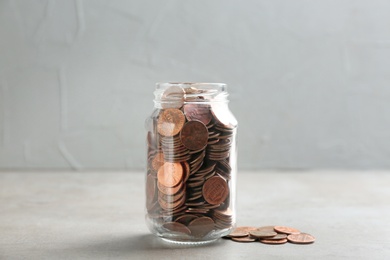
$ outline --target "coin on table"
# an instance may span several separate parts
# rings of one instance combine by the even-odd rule
[[[197,120],[201,122],[206,125],[207,125],[211,122],[212,116],[210,110],[210,106],[205,104],[187,104],[183,106],[184,112],[184,113],[188,121]]]
[[[254,230],[249,232],[250,236],[257,238],[266,238],[275,236],[278,234],[274,231],[264,231]]]
[[[305,233],[301,233],[299,234],[291,234],[287,236],[288,241],[292,242],[290,243],[303,244],[309,244],[314,242],[315,241],[315,237],[309,234]]]
[[[231,238],[236,237],[245,237],[249,235],[249,233],[244,231],[234,231],[236,230],[233,231],[225,237],[227,237]]]
[[[267,244],[284,244],[289,240],[285,239],[275,240],[269,239],[262,239],[258,240],[262,243]]]
[[[256,229],[256,230],[261,231],[275,231],[274,228],[274,226],[262,226],[257,228]]]
[[[198,121],[188,121],[183,127],[180,133],[180,138],[182,142],[185,147],[191,150],[199,150],[205,148],[207,144],[208,140],[208,130],[207,128],[202,122]]]
[[[294,228],[283,226],[274,226],[274,230],[278,233],[289,234],[299,234],[300,232],[300,231]]]
[[[236,242],[253,242],[257,240],[257,239],[249,237],[250,236],[245,236],[247,237],[231,237],[231,241],[232,240]]]
[[[177,163],[165,162],[163,166],[162,165],[158,171],[157,176],[158,182],[160,182],[163,186],[168,187],[174,187],[180,183],[183,177],[183,168],[181,164],[182,163]]]
[[[249,232],[256,230],[256,227],[248,226],[238,226],[240,227],[236,227],[227,237],[244,237],[249,235]]]
[[[182,111],[178,109],[173,108],[163,109],[159,117],[157,124],[157,129],[160,134],[164,136],[174,136],[178,134],[181,130],[185,122],[185,117]]]
[[[268,240],[278,240],[285,239],[287,238],[287,234],[279,234],[275,235],[276,236],[265,238]]]
[[[215,205],[220,204],[225,201],[229,194],[229,188],[226,181],[222,178],[217,176],[216,176],[209,178],[204,184],[202,190],[203,196],[206,201],[210,204]]]

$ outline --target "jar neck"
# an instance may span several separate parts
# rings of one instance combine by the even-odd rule
[[[155,100],[154,98],[155,108],[161,108],[168,107],[173,104],[185,104],[189,103],[196,104],[212,104],[216,103],[221,104],[226,104],[229,102],[227,88],[226,84],[220,83],[157,83],[156,88],[154,92]]]

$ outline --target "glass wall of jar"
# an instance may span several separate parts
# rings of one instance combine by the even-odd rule
[[[205,243],[213,241],[228,234],[235,227],[236,151],[236,137],[237,121],[228,108],[228,96],[226,84],[218,83],[158,83],[155,90],[154,111],[146,121],[147,135],[146,206],[146,223],[152,233],[168,241],[180,243]]]

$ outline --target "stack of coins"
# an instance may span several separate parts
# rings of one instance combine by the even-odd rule
[[[206,237],[209,232],[232,229],[234,220],[231,208],[230,195],[230,185],[232,170],[230,155],[234,146],[234,137],[236,125],[234,118],[227,114],[226,109],[222,109],[220,104],[212,105],[204,100],[201,94],[198,98],[196,94],[207,90],[199,90],[191,87],[186,89],[176,86],[166,89],[161,97],[161,109],[156,109],[151,118],[147,123],[149,130],[147,137],[148,149],[148,159],[146,185],[146,205],[148,216],[154,222],[154,227],[162,233],[167,232],[171,234],[175,234],[198,238]]]
[[[300,232],[299,230],[294,228],[283,226],[267,226],[257,227],[241,226],[232,231],[226,238],[230,238],[232,241],[239,242],[253,242],[258,241],[265,244],[271,244],[275,245],[278,244],[284,244],[288,242],[299,244],[308,244],[312,243],[316,240],[312,235],[305,233]]]

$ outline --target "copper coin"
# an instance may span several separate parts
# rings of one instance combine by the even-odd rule
[[[255,230],[260,231],[266,231],[271,232],[269,231],[274,232],[275,232],[274,227],[275,226],[262,226],[260,227],[259,227]]]
[[[172,203],[167,201],[160,197],[158,197],[158,202],[160,205],[164,210],[174,210],[183,205],[185,201],[185,196],[182,196],[180,199]]]
[[[160,152],[158,152],[155,156],[152,161],[152,168],[156,171],[158,171],[160,167],[164,164],[164,154]]]
[[[202,217],[195,219],[189,223],[188,227],[191,231],[191,234],[196,237],[203,237],[208,234],[208,233],[214,229],[214,222],[211,218],[207,217]]]
[[[208,139],[208,132],[207,128],[202,122],[198,121],[190,121],[185,124],[181,130],[180,137],[180,138],[182,142],[185,147],[191,150],[198,150],[206,147]]]
[[[258,240],[262,243],[267,244],[284,244],[289,240],[285,239],[275,240],[269,239],[262,239]]]
[[[229,235],[226,236],[231,237],[244,237],[249,235],[249,232],[256,230],[256,227],[246,226],[238,226],[240,227],[236,227]]]
[[[265,238],[268,240],[278,240],[285,239],[287,238],[287,234],[279,234],[275,235],[276,236]]]
[[[183,168],[181,164],[182,163],[177,163],[165,162],[163,166],[162,165],[158,171],[157,176],[158,182],[160,182],[163,186],[168,187],[173,187],[179,184],[183,177]]]
[[[182,163],[184,174],[183,180],[184,184],[188,179],[190,174],[190,167],[188,163],[186,162],[182,162],[181,165]]]
[[[184,187],[183,183],[181,182],[179,182],[179,184],[173,187],[167,187],[163,185],[159,182],[157,182],[157,184],[158,190],[164,194],[168,195],[172,195],[176,194],[181,191]]]
[[[231,232],[228,236],[227,234],[227,237],[232,237],[230,238],[236,237],[234,238],[241,237],[247,237],[249,234],[249,232],[241,231],[235,231]]]
[[[171,86],[164,91],[161,97],[161,104],[162,108],[181,108],[184,102],[184,96],[185,92],[184,89],[179,86]]]
[[[157,125],[157,129],[160,134],[164,136],[174,136],[178,134],[181,130],[185,122],[185,117],[181,110],[173,108],[163,109],[159,117]]]
[[[237,121],[234,116],[230,111],[231,110],[226,109],[226,106],[217,102],[212,104],[212,108],[211,111],[215,119],[224,127],[231,129],[237,126]]]
[[[309,244],[314,242],[316,238],[311,235],[306,233],[301,233],[299,234],[291,234],[287,236],[288,241],[292,242],[290,243],[303,244]]]
[[[278,233],[289,234],[299,234],[300,232],[300,231],[294,228],[283,226],[274,226],[274,230]]]
[[[198,218],[197,216],[190,214],[185,214],[183,215],[178,217],[175,221],[185,225],[188,226],[190,223],[192,221],[197,218]]]
[[[179,233],[183,233],[189,235],[191,234],[191,231],[184,225],[180,223],[176,222],[167,222],[162,225],[162,227],[172,232]]]
[[[273,231],[264,231],[254,230],[249,232],[250,236],[257,238],[265,238],[272,237],[277,235],[277,233]]]
[[[253,242],[257,240],[257,239],[249,237],[250,236],[245,236],[247,237],[231,237],[232,240],[236,242]]]
[[[225,201],[229,194],[229,188],[226,181],[223,178],[215,176],[210,178],[204,183],[202,191],[204,197],[207,202],[214,205],[219,204],[220,204]]]
[[[201,122],[206,125],[210,123],[212,116],[210,112],[210,107],[209,105],[201,104],[187,104],[183,106],[184,112],[184,113],[188,121],[197,120]]]
[[[158,197],[163,200],[167,202],[168,203],[172,204],[177,202],[177,201],[182,199],[182,198],[185,194],[185,190],[184,187],[181,191],[176,194],[172,195],[168,195],[163,193],[159,191],[158,193]]]

